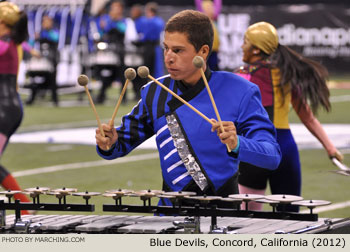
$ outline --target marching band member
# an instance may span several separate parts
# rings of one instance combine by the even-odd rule
[[[154,2],[148,2],[145,6],[145,11],[146,21],[142,28],[142,34],[141,41],[144,47],[144,52],[143,54],[145,65],[149,67],[151,75],[155,75],[159,74],[158,76],[165,74],[157,70],[157,62],[162,61],[161,57],[157,56],[157,47],[159,47],[161,34],[164,29],[165,22],[163,20],[158,14],[158,4]]]
[[[193,191],[200,195],[217,195],[225,197],[231,194],[238,193],[238,163],[242,161],[270,170],[276,170],[281,158],[280,150],[275,138],[275,129],[261,103],[259,90],[257,86],[232,73],[224,72],[213,72],[206,65],[205,74],[221,115],[224,132],[220,131],[220,123],[213,119],[211,125],[152,81],[141,89],[141,99],[131,112],[123,117],[121,126],[114,128],[106,124],[102,125],[106,137],[102,137],[98,128],[96,132],[97,151],[100,156],[109,160],[121,157],[126,155],[151,136],[155,135],[158,149],[163,180],[163,191]],[[192,63],[192,59],[196,56],[200,56],[206,61],[212,49],[213,37],[213,31],[210,19],[199,11],[185,10],[174,15],[166,24],[164,40],[164,61],[169,74],[158,79],[160,82],[210,118],[216,118],[215,114],[199,70]],[[226,148],[225,144],[229,146],[230,152]],[[172,204],[168,201],[160,203]]]
[[[17,78],[19,65],[23,52],[21,44],[27,37],[27,17],[25,13],[18,8],[15,4],[7,2],[1,2],[0,5],[0,157],[2,156],[11,136],[20,125],[23,115],[23,109],[21,100],[17,91]],[[0,180],[1,186],[7,190],[11,190],[15,191],[21,189],[17,182],[7,169],[0,164]],[[24,194],[15,194],[15,199],[19,199],[23,202],[29,202],[29,200]],[[21,211],[25,214],[28,214],[28,211]]]
[[[333,144],[313,113],[321,106],[327,111],[330,111],[329,91],[326,85],[327,71],[322,65],[310,59],[305,58],[289,48],[278,43],[278,35],[274,26],[265,22],[260,22],[249,26],[245,34],[244,42],[242,46],[243,54],[243,61],[248,64],[237,70],[238,74],[259,86],[262,97],[262,103],[269,115],[277,130],[277,140],[280,145],[282,153],[282,160],[278,169],[272,172],[246,163],[240,163],[239,174],[239,188],[241,193],[264,194],[268,180],[272,194],[284,194],[301,196],[301,171],[298,150],[290,129],[288,119],[288,113],[291,104],[302,122],[308,129],[322,144],[330,157],[335,157],[341,161],[343,157]],[[252,210],[261,210],[262,204],[253,202],[248,206]],[[298,211],[298,206],[288,205],[286,211]]]
[[[134,21],[136,30],[138,35],[138,40],[133,42],[134,45],[136,45],[139,51],[142,58],[143,63],[148,67],[151,75],[159,76],[163,75],[163,71],[159,71],[158,65],[163,65],[163,60],[160,53],[158,53],[159,50],[161,34],[164,29],[165,23],[161,17],[157,16],[158,8],[157,3],[153,2],[148,2],[145,6],[145,16],[142,16],[142,9],[140,5],[136,4],[132,6],[130,12],[131,16]],[[141,79],[138,75],[133,83],[136,101],[140,99],[140,89],[143,85],[147,83],[147,79]]]
[[[33,104],[37,95],[39,89],[45,88],[51,90],[51,94],[52,100],[55,106],[58,106],[59,102],[57,94],[57,85],[56,81],[57,67],[59,60],[58,41],[59,43],[59,33],[58,29],[54,27],[54,18],[47,14],[42,17],[42,25],[40,33],[36,34],[36,40],[40,45],[40,57],[41,57],[47,60],[48,69],[42,69],[38,72],[37,70],[33,72],[27,70],[27,76],[31,76],[31,93],[26,102],[27,106]],[[36,83],[35,77],[43,77],[44,81],[41,83]]]
[[[122,74],[125,69],[124,60],[125,53],[124,42],[127,25],[126,20],[124,16],[124,6],[123,1],[119,0],[115,0],[111,2],[108,14],[101,16],[99,22],[99,28],[103,42],[106,42],[110,48],[110,53],[114,55],[118,59],[118,63],[110,65],[110,64],[98,66],[99,78],[101,79],[102,85],[99,91],[97,98],[97,103],[102,104],[106,101],[107,91],[111,86],[113,81],[119,79],[123,84],[125,80],[123,74]],[[125,103],[128,101],[125,95],[123,101]]]

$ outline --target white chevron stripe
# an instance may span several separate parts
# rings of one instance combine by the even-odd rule
[[[157,131],[156,136],[160,135],[163,131],[167,129],[169,127],[166,125],[164,126],[160,129]]]
[[[173,139],[172,138],[171,135],[169,138],[165,140],[160,144],[160,148],[161,148]]]
[[[169,152],[165,157],[164,155],[164,160],[168,159],[170,156],[177,152],[177,150],[175,147],[173,150]]]
[[[174,169],[182,164],[182,160],[181,160],[176,163],[172,165],[168,168],[167,167],[167,171],[168,173]]]
[[[188,176],[190,174],[187,172],[183,174],[179,176],[179,177],[172,181],[173,185],[174,185],[180,181],[184,178]]]

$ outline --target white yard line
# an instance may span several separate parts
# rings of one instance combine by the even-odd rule
[[[86,127],[84,128],[71,128],[51,130],[43,130],[34,132],[20,133],[14,134],[10,139],[10,143],[43,143],[66,144],[79,144],[96,145],[95,132],[96,127]],[[339,149],[349,149],[350,145],[350,124],[323,124],[323,127],[334,144]],[[304,125],[300,124],[291,124],[291,131],[300,150],[305,149],[319,149],[323,148],[317,139],[308,131]],[[155,136],[153,136],[138,147],[142,149],[157,149],[155,138]]]
[[[94,125],[96,124],[96,120],[89,120],[89,121],[69,122],[65,123],[49,124],[34,125],[30,126],[22,127],[19,130],[19,132],[26,132],[33,131],[48,130],[63,129],[77,127],[85,127],[89,126]],[[340,95],[338,96],[332,96],[330,97],[330,101],[335,103],[340,102],[349,102],[350,100],[350,95]],[[119,122],[121,119],[121,117],[117,117],[115,121]],[[101,121],[107,121],[110,119],[108,118],[103,118],[105,119],[101,119]]]
[[[332,103],[341,102],[349,102],[350,100],[350,95],[341,95],[339,96],[332,96],[331,95],[330,100]]]
[[[350,154],[350,149],[342,149],[341,152],[343,154]]]
[[[131,156],[129,156],[117,159],[111,160],[102,160],[86,162],[73,163],[69,164],[51,166],[33,169],[21,171],[14,172],[11,174],[15,177],[21,177],[34,175],[54,172],[61,171],[78,169],[87,168],[98,166],[106,166],[114,164],[118,164],[130,162],[140,161],[154,159],[159,157],[158,153],[148,153],[150,154],[146,154]]]
[[[37,131],[50,130],[56,130],[85,127],[91,127],[96,124],[96,120],[88,120],[86,121],[68,122],[64,123],[48,124],[43,124],[28,126],[24,126],[19,128],[19,132],[16,133],[21,133]],[[109,118],[101,118],[101,122],[107,122],[111,119]],[[121,121],[121,117],[116,117],[115,121],[117,122]]]

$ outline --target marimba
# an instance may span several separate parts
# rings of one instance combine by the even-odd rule
[[[47,73],[50,73],[54,72],[54,67],[53,63],[46,58],[45,57],[39,58],[32,57],[26,64],[26,71],[31,75]]]
[[[165,192],[157,190],[148,190],[136,191],[119,189],[106,191],[103,196],[111,198],[116,202],[112,204],[103,204],[103,212],[123,213],[124,215],[21,215],[20,210],[59,211],[94,212],[94,205],[89,204],[89,198],[102,194],[97,192],[78,192],[73,188],[62,188],[53,190],[37,187],[27,189],[23,192],[15,191],[0,192],[8,198],[8,202],[0,201],[0,233],[113,233],[117,234],[134,233],[171,233],[175,234],[186,233],[223,233],[234,234],[305,233],[350,233],[350,218],[340,219],[320,218],[311,211],[315,206],[331,204],[327,201],[315,200],[304,200],[299,196],[277,195],[265,196],[235,194],[225,198],[204,195],[198,196],[191,192]],[[253,200],[269,204],[273,207],[273,211],[258,211],[240,210],[239,206],[243,201],[247,204]],[[280,211],[276,211],[276,204],[295,204],[310,208],[310,213],[295,213]],[[11,202],[12,196],[17,193],[27,193],[33,199],[33,203],[21,203],[17,201]],[[151,197],[166,198],[173,201],[173,206],[152,206]],[[122,203],[122,197],[139,197],[143,201],[143,205],[127,205]],[[54,195],[58,200],[58,204],[48,203],[41,203],[39,197],[42,194]],[[69,204],[66,199],[68,195],[80,196],[85,200],[85,204]],[[218,208],[215,202],[224,201],[233,203],[236,208]],[[15,210],[15,214],[6,216],[6,210]],[[196,203],[191,205],[183,204],[186,199]],[[135,216],[126,215],[132,213],[141,213]],[[143,216],[147,213],[155,216]]]
[[[23,229],[24,225],[16,226],[15,219],[15,215],[9,215],[5,218],[7,224],[0,229],[2,233],[68,233],[133,234],[155,234],[160,233],[175,234],[194,233],[196,223],[188,217],[178,216],[145,216],[107,215],[28,215],[22,216],[22,222],[25,221],[31,224],[27,227]],[[350,233],[350,219],[329,219],[321,218],[316,221],[303,221],[276,219],[272,219],[241,217],[217,217],[217,226],[221,228],[211,229],[211,217],[201,217],[199,227],[200,233],[216,233],[239,234],[264,234],[289,233],[293,234],[316,233]]]

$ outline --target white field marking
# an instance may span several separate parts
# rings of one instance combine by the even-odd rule
[[[342,149],[339,151],[343,154],[350,154],[350,149]]]
[[[10,143],[44,143],[67,144],[79,144],[96,145],[95,132],[96,127],[86,127],[82,128],[72,128],[56,130],[45,130],[23,133],[17,133],[11,136]],[[323,124],[324,129],[335,146],[339,149],[349,149],[350,145],[350,124]],[[295,140],[300,150],[305,149],[323,149],[323,147],[317,139],[307,129],[304,125],[292,123],[290,126]],[[137,148],[150,149],[157,149],[157,146],[155,136],[153,136],[139,146]]]
[[[49,152],[53,152],[64,151],[70,150],[74,147],[71,145],[64,144],[60,145],[57,145],[49,146],[45,149]]]
[[[96,120],[89,120],[89,121],[69,122],[69,123],[49,124],[34,125],[30,126],[21,127],[18,132],[25,132],[34,131],[45,130],[58,129],[62,129],[76,127],[84,127],[94,125],[96,124]],[[350,101],[350,95],[341,95],[339,96],[331,96],[330,99],[331,102],[346,102]],[[110,119],[108,118],[104,119],[101,119],[101,121],[106,122]],[[118,117],[117,116],[116,121],[120,121],[122,117]]]
[[[313,213],[318,213],[331,211],[344,208],[350,207],[350,201],[344,201],[346,202],[342,202],[334,204],[328,205],[329,206],[318,207],[314,209],[313,208]],[[306,210],[299,211],[302,213],[308,213],[311,211],[308,209]]]
[[[350,100],[350,95],[341,95],[339,96],[331,96],[330,98],[330,102],[336,103],[337,102],[349,102]]]
[[[350,124],[322,124],[325,131],[335,146],[339,149],[348,149],[350,145]],[[303,124],[295,123],[291,123],[290,126],[293,136],[298,146],[299,150],[306,149],[323,149],[323,147],[316,137],[311,134]]]
[[[42,124],[29,126],[25,126],[21,127],[17,133],[29,132],[34,131],[52,130],[65,129],[73,128],[90,127],[94,125],[96,125],[97,129],[96,120],[88,120],[86,121],[80,121],[63,123],[51,124]],[[109,118],[103,118],[102,117],[101,122],[107,122],[111,119]],[[121,121],[122,117],[118,117],[114,120],[120,122]]]
[[[34,175],[61,171],[78,169],[87,168],[98,166],[106,166],[114,164],[118,164],[130,162],[147,160],[154,159],[159,157],[158,152],[157,153],[153,153],[138,155],[111,160],[102,160],[86,162],[73,163],[69,164],[51,166],[33,169],[21,171],[14,172],[11,174],[15,177],[21,177]]]
[[[92,127],[88,127],[84,128],[77,128],[57,130],[40,131],[25,133],[17,133],[10,137],[10,143],[35,143],[70,144],[76,144],[91,145],[96,146],[95,131],[96,128]],[[152,136],[137,147],[136,149],[157,149],[156,141],[155,140],[155,136]]]

